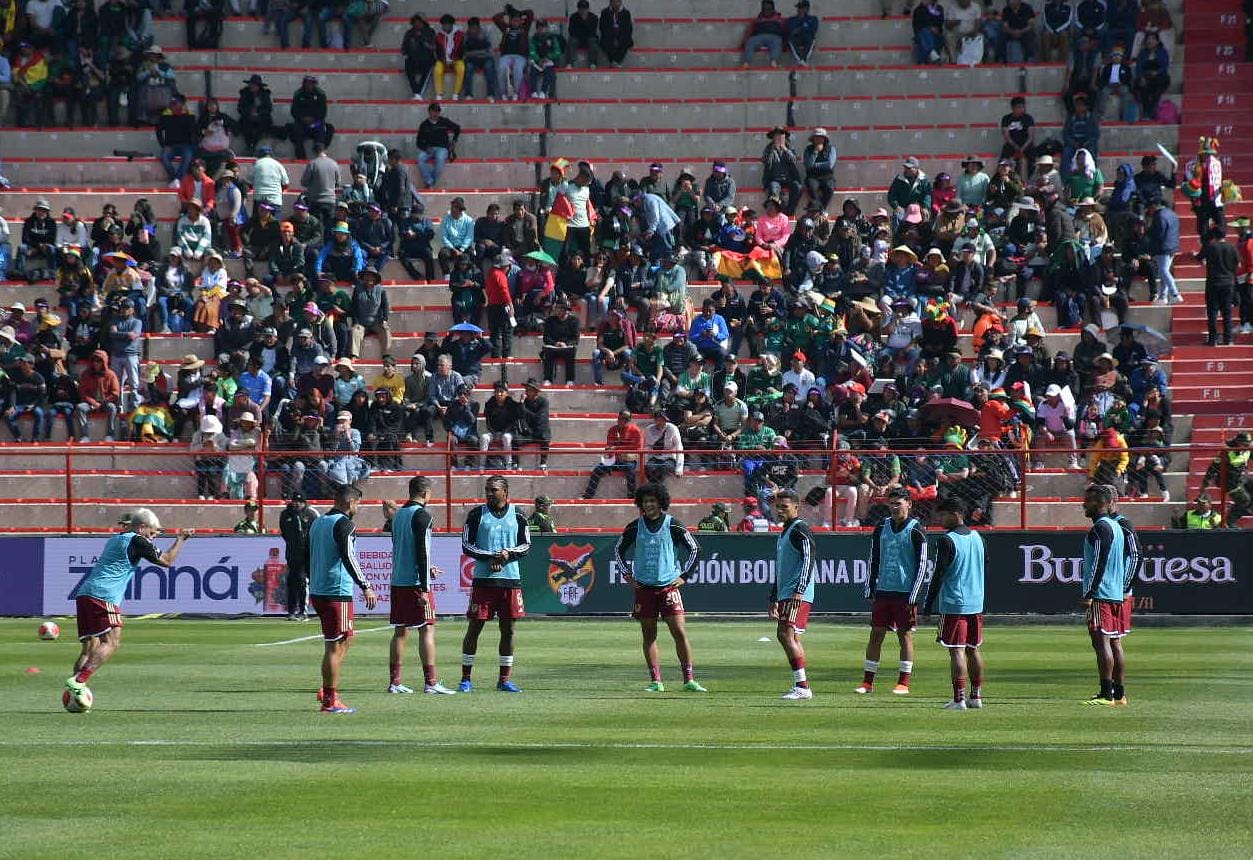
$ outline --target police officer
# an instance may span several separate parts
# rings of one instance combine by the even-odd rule
[[[259,508],[258,504],[253,500],[247,500],[244,505],[244,518],[233,526],[233,532],[237,534],[250,535],[258,535],[263,533],[263,532],[257,520],[257,516]]]
[[[697,529],[700,532],[725,533],[729,531],[728,521],[729,517],[728,508],[725,503],[720,502],[713,504],[711,514],[703,518],[698,522]]]
[[[550,534],[557,533],[555,522],[550,514],[550,510],[553,502],[548,495],[540,495],[535,498],[533,511],[527,521],[529,531],[533,534],[539,533]]]

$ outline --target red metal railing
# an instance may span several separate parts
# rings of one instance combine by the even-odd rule
[[[141,505],[194,514],[192,526],[205,531],[230,530],[220,511],[249,494],[233,482],[228,498],[196,499],[197,460],[215,460],[223,467],[231,452],[194,452],[182,445],[87,444],[0,445],[0,498],[12,506],[1,531],[75,534],[110,530],[124,511]],[[400,451],[363,451],[352,454],[363,459],[397,458],[398,471],[373,470],[362,486],[366,496],[362,530],[381,527],[382,501],[405,498],[407,478],[420,473],[436,479],[435,503],[443,509],[443,528],[457,530],[460,509],[479,501],[482,486],[465,479],[500,474],[512,479],[515,501],[543,493],[554,497],[559,505],[585,505],[577,521],[563,523],[563,529],[592,530],[619,528],[621,522],[594,522],[596,508],[627,503],[619,474],[608,475],[595,502],[578,499],[594,466],[607,453],[632,460],[638,483],[644,484],[652,457],[685,455],[683,475],[666,479],[677,506],[740,499],[744,493],[742,459],[778,457],[779,451],[726,451],[710,448],[689,448],[683,452],[639,449],[611,451],[599,445],[553,447],[545,451],[534,445],[521,445],[511,453],[521,461],[519,469],[485,460],[507,456],[500,449],[406,446]],[[881,506],[882,466],[875,458],[893,458],[921,507],[951,491],[986,504],[994,527],[1029,528],[1082,527],[1077,501],[1088,481],[1085,476],[1067,466],[1072,453],[1087,467],[1093,451],[1055,448],[1026,451],[972,451],[929,447],[880,452],[791,449],[784,453],[799,465],[798,488],[802,496],[817,486],[827,487],[833,504],[867,513]],[[1217,457],[1216,479],[1208,493],[1224,521],[1232,508],[1226,445],[1133,449],[1127,452],[1134,468],[1138,457],[1170,455],[1171,508],[1141,505],[1130,515],[1146,527],[1165,527],[1192,502],[1207,466]],[[276,510],[282,503],[285,465],[304,461],[306,474],[333,474],[345,452],[282,452],[264,446],[252,453],[260,525],[273,527]],[[1142,473],[1148,501],[1161,501],[1152,474]],[[931,483],[929,475],[937,464],[941,473],[958,477]],[[807,513],[820,526],[824,509]],[[958,457],[964,458],[970,473],[963,477]],[[839,529],[840,518],[832,510],[830,524]],[[548,470],[537,468],[540,455],[547,461]],[[1126,487],[1126,474],[1115,482]],[[684,519],[694,519],[689,506]]]

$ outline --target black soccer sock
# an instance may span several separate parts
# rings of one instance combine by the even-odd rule
[[[1116,700],[1121,699],[1125,696],[1125,689],[1123,685],[1115,682],[1112,686],[1112,698]]]
[[[1112,679],[1101,678],[1100,683],[1100,696],[1106,698],[1114,698],[1114,685]]]

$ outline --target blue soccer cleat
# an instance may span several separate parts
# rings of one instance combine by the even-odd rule
[[[523,691],[511,680],[499,681],[496,687],[498,691],[510,693],[520,693]]]
[[[457,692],[462,693],[471,693],[473,688],[470,680],[466,679],[459,682],[457,689]]]

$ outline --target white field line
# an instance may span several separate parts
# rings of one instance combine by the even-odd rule
[[[253,647],[270,647],[297,643],[306,641],[319,640],[323,638],[321,633],[274,642],[260,643],[254,643]],[[358,635],[385,630],[391,630],[394,628],[390,625],[380,627],[361,629],[354,631]]]
[[[943,752],[966,753],[989,752],[1075,752],[1079,753],[1104,752],[1194,753],[1199,754],[1253,755],[1253,747],[1191,747],[1183,745],[1121,744],[1097,745],[1034,745],[1012,744],[964,745],[923,744],[861,744],[851,743],[813,744],[597,742],[535,742],[327,739],[295,740],[287,739],[265,740],[237,740],[225,742],[186,740],[105,740],[63,739],[30,741],[0,740],[0,747],[96,746],[113,747],[208,747],[230,746],[249,748],[277,747],[288,748],[307,746],[407,747],[416,748],[554,750],[570,749],[635,750],[779,751],[858,752]]]

